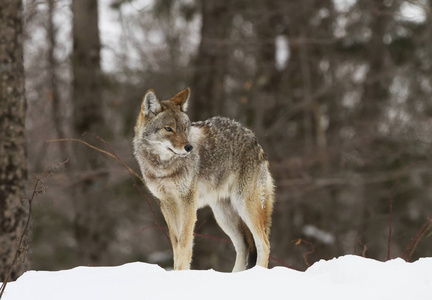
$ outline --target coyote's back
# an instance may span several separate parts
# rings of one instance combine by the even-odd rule
[[[249,252],[256,252],[258,265],[267,267],[270,248],[268,240],[270,229],[274,197],[274,188],[266,157],[254,134],[237,122],[226,118],[215,117],[205,121],[191,123],[185,113],[190,91],[186,89],[169,100],[159,101],[152,89],[145,94],[135,130],[134,150],[144,178],[150,191],[161,201],[161,208],[168,226],[174,252],[174,269],[189,269],[192,255],[193,230],[196,219],[196,210],[206,205],[210,206],[219,225],[231,239],[237,252],[236,261],[233,271],[240,271],[246,268]]]

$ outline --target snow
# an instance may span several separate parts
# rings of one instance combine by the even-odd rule
[[[223,273],[212,270],[198,271],[167,271],[156,265],[137,262],[115,267],[78,267],[70,270],[58,271],[27,271],[15,282],[8,283],[3,300],[27,299],[60,299],[64,300],[81,299],[177,299],[287,299],[348,299],[352,300],[361,299],[390,299],[394,300],[401,299],[432,300],[432,258],[423,258],[413,263],[398,259],[383,262],[351,255],[347,255],[327,261],[322,260],[316,263],[304,272],[297,271],[283,267],[268,269],[258,267],[239,273]]]

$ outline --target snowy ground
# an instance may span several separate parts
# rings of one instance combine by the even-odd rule
[[[131,263],[116,267],[79,267],[69,270],[53,272],[43,271],[28,271],[16,281],[8,283],[3,300],[52,299],[72,300],[81,299],[172,299],[178,300],[185,299],[261,299],[342,299],[346,300],[365,299],[399,299],[432,300],[432,258],[424,258],[410,264],[398,258],[384,263],[356,256],[347,255],[336,259],[316,263],[303,273],[282,267],[277,267],[269,270],[257,267],[248,271],[237,273],[222,273],[211,270],[203,271],[166,271],[158,266],[144,263]]]

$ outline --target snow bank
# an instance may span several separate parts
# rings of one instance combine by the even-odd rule
[[[211,270],[201,271],[166,271],[158,266],[144,263],[132,263],[116,267],[79,267],[69,270],[53,272],[43,271],[28,271],[15,282],[9,283],[3,296],[5,300],[45,299],[80,300],[87,299],[176,299],[262,299],[362,299],[399,299],[432,300],[432,258],[425,258],[413,263],[408,263],[400,259],[382,262],[355,256],[348,255],[328,261],[318,261],[305,272],[278,267],[269,270],[258,267],[239,273],[222,273]]]

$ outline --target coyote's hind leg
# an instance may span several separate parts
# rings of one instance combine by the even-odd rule
[[[232,271],[235,272],[242,271],[246,269],[247,261],[248,249],[244,239],[241,227],[241,219],[237,212],[233,208],[229,200],[225,199],[220,200],[215,204],[211,206],[216,220],[219,225],[222,229],[230,238],[233,243],[236,253],[236,259],[234,267]]]
[[[242,199],[237,199],[244,205],[240,205],[239,210],[240,217],[241,217],[249,229],[252,234],[255,243],[257,254],[257,260],[256,265],[258,265],[266,268],[268,267],[268,263],[270,251],[270,245],[267,232],[266,226],[267,208],[261,203],[265,203],[261,198],[259,193],[254,195],[250,195]]]

